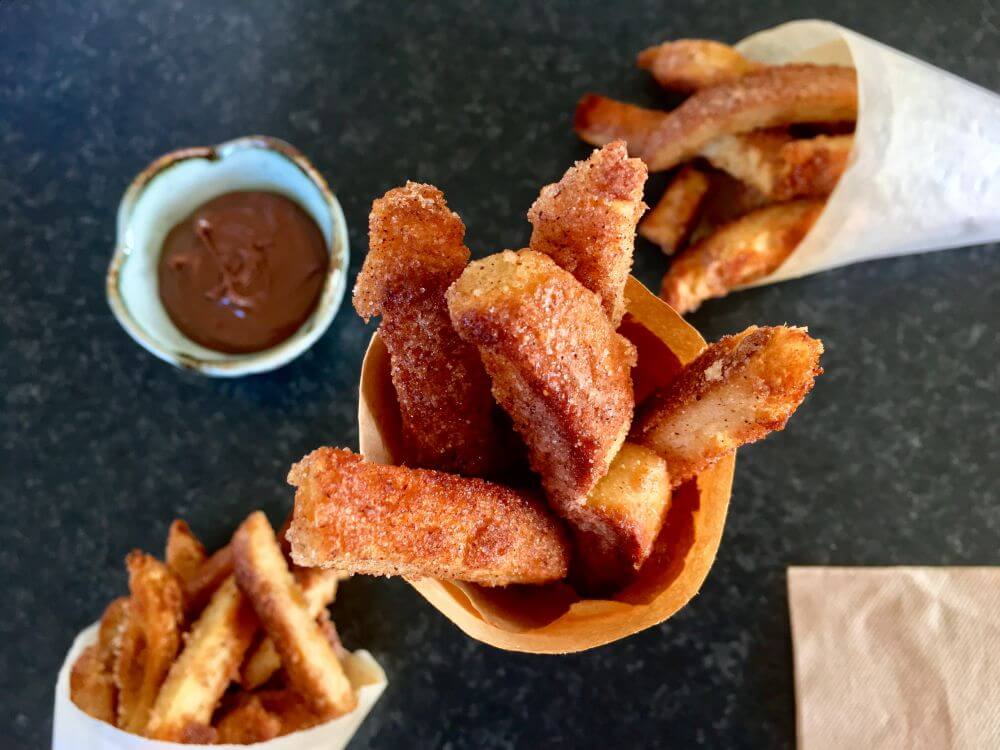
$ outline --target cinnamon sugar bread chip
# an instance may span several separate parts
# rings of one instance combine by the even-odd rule
[[[637,63],[640,68],[649,70],[656,81],[666,89],[688,92],[730,81],[760,68],[761,64],[747,59],[731,46],[713,40],[695,39],[679,39],[648,48],[639,53]]]
[[[297,487],[293,520],[287,535],[292,547],[292,559],[302,566],[323,566],[372,575],[402,575],[413,579],[425,576],[468,581],[488,586],[501,586],[516,583],[543,583],[562,579],[568,570],[569,548],[563,531],[536,494],[477,479],[428,470],[377,465],[344,449],[319,448],[291,468],[288,481]]]
[[[583,589],[588,592],[613,592],[623,587],[648,558],[667,514],[671,497],[671,486],[666,461],[649,449],[626,442],[615,456],[606,475],[600,479],[584,501],[584,509],[594,517],[599,533],[592,527],[578,533],[578,544],[586,567],[581,571]]]
[[[469,250],[463,243],[465,228],[460,218],[448,208],[442,192],[433,186],[409,182],[404,187],[393,189],[373,203],[370,219],[370,247],[354,289],[354,307],[365,320],[381,315],[380,333],[391,354],[393,383],[397,391],[411,465],[477,476],[493,474],[508,462],[496,422],[487,378],[475,349],[461,340],[452,329],[444,297],[445,289],[459,276],[469,260]]]
[[[568,170],[559,182],[545,186],[527,214],[533,228],[530,249],[548,255],[560,266],[571,273],[586,287],[597,294],[614,327],[618,326],[624,312],[624,286],[632,265],[636,224],[646,207],[642,200],[647,173],[645,165],[639,159],[629,159],[624,141],[616,141],[596,151],[587,160],[578,162]]]
[[[791,64],[762,68],[731,81],[699,90],[670,113],[646,110],[588,94],[579,101],[574,120],[574,129],[587,142],[598,146],[620,138],[627,140],[629,153],[642,159],[652,172],[667,170],[696,155],[714,139],[724,135],[798,123],[853,121],[857,114],[857,88],[855,71],[849,67],[802,64]]]
[[[760,440],[772,431],[781,430],[812,388],[816,377],[823,372],[818,362],[824,349],[821,342],[809,336],[804,328],[752,326],[739,334],[725,337],[709,347],[673,381],[651,397],[637,413],[631,439],[657,453],[666,460],[674,486],[687,480],[744,444]]]
[[[707,299],[724,296],[733,288],[761,278],[775,270],[795,249],[822,213],[825,204],[820,200],[800,200],[766,206],[752,211],[722,226],[707,236],[690,245],[675,257],[661,283],[661,296],[681,314],[693,312]]]
[[[829,196],[846,167],[854,142],[854,135],[820,135],[810,138],[795,138],[785,129],[770,129],[746,133],[722,136],[710,142],[700,153],[712,164],[777,201],[785,201],[797,198],[820,198]]]
[[[478,347],[492,382],[493,395],[514,421],[514,426],[528,447],[532,467],[540,476],[547,495],[560,513],[566,513],[581,502],[607,470],[628,431],[634,406],[630,370],[635,361],[634,346],[616,333],[602,309],[599,298],[547,256],[530,250],[502,252],[471,264],[447,293],[452,322],[461,338]]]
[[[671,255],[683,245],[693,230],[709,192],[711,182],[709,176],[702,170],[689,164],[681,168],[673,178],[657,204],[643,219],[639,225],[638,232],[646,239],[658,245],[665,255]]]

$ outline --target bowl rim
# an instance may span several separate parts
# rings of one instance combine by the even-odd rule
[[[186,147],[163,154],[142,169],[125,190],[116,213],[116,241],[105,279],[106,298],[115,318],[133,340],[157,358],[179,368],[214,377],[234,377],[270,371],[286,364],[305,352],[328,329],[341,305],[346,291],[346,279],[349,262],[349,239],[346,220],[340,203],[322,175],[301,151],[283,140],[267,135],[250,135],[226,141],[213,146]],[[124,240],[136,205],[144,190],[165,171],[185,161],[199,159],[215,162],[235,153],[247,150],[262,150],[276,153],[294,165],[319,190],[331,219],[330,262],[317,306],[311,315],[293,335],[272,348],[234,356],[230,359],[218,361],[204,358],[158,344],[134,318],[119,287],[123,266],[135,251]]]

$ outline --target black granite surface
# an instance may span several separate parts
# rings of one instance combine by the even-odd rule
[[[523,215],[539,189],[587,152],[568,128],[574,102],[587,89],[653,105],[658,92],[632,63],[635,51],[665,38],[697,35],[728,40],[795,17],[827,16],[993,89],[1000,89],[1000,12],[988,1],[805,2],[724,0],[680,2],[434,3],[61,0],[39,3],[0,0],[0,513],[0,739],[4,748],[41,748],[49,743],[55,674],[72,637],[125,587],[122,558],[133,546],[159,552],[169,520],[180,515],[214,545],[250,510],[261,506],[278,521],[291,504],[284,476],[289,463],[320,443],[356,446],[356,380],[367,329],[346,305],[327,334],[306,355],[275,373],[228,382],[175,371],[140,349],[119,329],[104,300],[104,275],[114,239],[114,212],[125,185],[151,158],[171,149],[260,132],[286,138],[310,156],[338,193],[351,228],[352,281],[366,247],[366,214],[372,198],[409,178],[436,183],[464,218],[475,254],[524,245],[529,231]],[[692,320],[710,339],[755,323],[805,323],[826,342],[825,377],[785,432],[740,453],[728,527],[718,560],[699,598],[673,620],[630,639],[580,656],[547,657],[507,654],[469,640],[402,582],[360,578],[345,585],[334,612],[348,647],[368,647],[385,666],[392,684],[357,736],[354,747],[482,748],[643,746],[788,747],[794,744],[794,706],[784,569],[791,564],[1000,564],[1000,438],[997,316],[1000,311],[1000,258],[994,245],[860,265],[707,304]],[[653,286],[666,264],[650,245],[639,243],[636,273]]]

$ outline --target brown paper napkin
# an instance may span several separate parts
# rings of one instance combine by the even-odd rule
[[[1000,748],[1000,568],[973,567],[959,568],[896,567],[892,568],[799,568],[788,569],[788,587],[794,652],[798,747],[802,750],[857,748],[931,748],[938,750]]]

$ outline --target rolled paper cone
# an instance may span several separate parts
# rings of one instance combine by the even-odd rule
[[[755,286],[794,278],[853,263],[906,254],[980,244],[1000,240],[1000,96],[931,65],[836,24],[816,19],[787,23],[749,36],[735,46],[746,57],[769,64],[804,62],[851,65],[857,70],[859,105],[854,148],[849,165],[829,199],[824,212],[790,257],[773,273],[748,285]]]
[[[627,637],[666,620],[688,603],[701,587],[717,554],[728,507],[735,461],[733,454],[675,490],[667,518],[651,555],[632,583],[610,599],[583,599],[566,582],[540,586],[519,585],[497,588],[427,578],[408,581],[417,591],[470,637],[499,648],[530,653],[564,653],[581,651]],[[633,372],[637,403],[666,383],[705,347],[704,339],[672,309],[631,277],[626,286],[627,313],[619,330],[637,346],[639,362]],[[388,352],[376,332],[363,361],[359,391],[359,436],[361,453],[370,460],[386,464],[399,464],[403,451],[398,405],[390,376]]]
[[[125,732],[107,723],[94,718],[80,710],[71,700],[69,690],[69,676],[73,665],[85,648],[96,643],[100,623],[94,623],[76,637],[58,674],[54,706],[52,750],[193,750],[226,748],[234,750],[249,747],[245,745],[221,744],[212,745],[184,744],[153,740]],[[386,687],[387,681],[384,671],[367,651],[360,650],[350,653],[344,662],[345,670],[358,695],[358,704],[354,711],[318,726],[250,746],[262,750],[340,750],[346,746]]]

